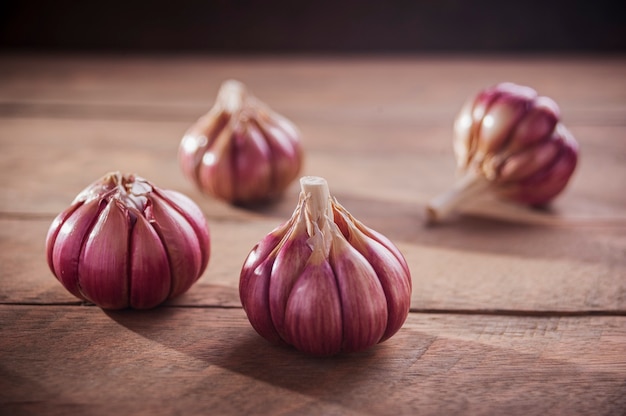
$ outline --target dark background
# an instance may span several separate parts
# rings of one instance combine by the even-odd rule
[[[0,2],[0,48],[4,50],[58,51],[257,53],[381,53],[448,52],[626,52],[626,1],[590,0],[555,1],[439,0],[417,1],[346,1],[228,0],[205,1],[193,0],[150,1],[114,0],[100,2],[61,0],[5,1]]]

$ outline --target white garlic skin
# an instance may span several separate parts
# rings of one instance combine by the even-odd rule
[[[179,162],[185,176],[206,194],[236,205],[251,205],[268,202],[280,196],[299,174],[303,163],[303,152],[300,132],[291,121],[273,111],[265,104],[250,94],[241,82],[229,79],[222,84],[215,103],[208,113],[203,116],[187,130],[179,147]]]
[[[290,345],[299,350],[312,355],[329,355],[366,349],[393,336],[403,324],[409,312],[412,287],[410,272],[405,259],[395,245],[390,240],[360,223],[334,200],[313,200],[303,185],[300,201],[291,219],[270,233],[251,250],[242,268],[239,287],[242,304],[252,326],[259,334],[273,343]],[[326,211],[322,215],[315,215],[315,206]]]

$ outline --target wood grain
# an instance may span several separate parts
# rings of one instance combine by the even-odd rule
[[[626,236],[621,230],[601,229],[575,230],[513,227],[508,224],[492,224],[485,220],[474,220],[443,228],[424,229],[402,233],[400,229],[390,228],[388,234],[395,238],[411,269],[414,286],[411,306],[415,310],[470,310],[513,313],[585,313],[589,312],[626,314],[626,256]],[[51,220],[36,220],[0,219],[0,250],[3,254],[3,272],[0,276],[0,303],[76,303],[49,271],[45,258],[44,239]],[[283,220],[270,218],[261,220],[211,221],[212,251],[208,269],[188,293],[169,302],[175,305],[240,307],[238,288],[239,276],[244,259],[255,244]],[[384,218],[376,218],[377,222],[384,224]]]
[[[191,123],[158,121],[27,118],[15,117],[0,123],[0,212],[55,215],[67,206],[77,193],[90,183],[110,171],[118,170],[140,174],[162,187],[181,190],[207,206],[207,212],[220,216],[241,217],[241,212],[204,196],[183,178],[177,160],[177,150],[182,136]],[[335,196],[366,198],[381,204],[413,204],[415,214],[421,216],[427,200],[453,186],[455,169],[451,148],[451,122],[440,126],[415,125],[409,120],[394,122],[387,120],[371,121],[365,125],[327,123],[311,118],[301,117],[297,122],[303,133],[304,146],[307,152],[303,174],[313,174],[326,177]],[[626,213],[623,208],[623,184],[626,179],[626,143],[621,139],[626,133],[626,126],[596,126],[584,125],[571,128],[581,145],[581,161],[567,189],[554,203],[552,212],[525,212],[523,218],[530,223],[550,223],[553,212],[572,225],[589,224],[626,226]],[[269,206],[267,212],[283,215],[292,208],[298,191],[295,183],[289,190],[287,210]],[[500,204],[495,212],[506,220],[511,209]],[[483,208],[473,208],[468,211],[477,215],[485,212]]]
[[[524,415],[557,414],[579,415],[589,414],[620,415],[626,405],[626,361],[623,354],[626,343],[626,317],[579,318],[506,317],[426,314],[411,314],[403,329],[387,342],[360,353],[330,358],[312,358],[282,347],[274,347],[254,333],[240,309],[196,309],[169,307],[146,312],[126,312],[104,313],[96,307],[0,307],[0,352],[4,358],[1,370],[0,409],[11,412],[53,415],[67,412],[100,415],[115,413],[138,414],[210,413],[215,414],[361,414],[382,415],[411,414],[503,414]]]
[[[568,122],[610,120],[624,124],[623,81],[626,70],[626,59],[622,56],[448,56],[326,57],[286,56],[273,58],[242,56],[228,58],[196,55],[173,60],[170,56],[50,55],[6,54],[0,55],[0,98],[2,102],[51,105],[78,104],[88,112],[91,104],[107,106],[118,114],[117,106],[127,106],[159,110],[164,107],[176,113],[187,112],[193,116],[199,116],[213,100],[221,81],[230,78],[236,78],[249,85],[255,94],[291,117],[303,114],[334,118],[337,114],[359,124],[371,118],[406,117],[445,123],[459,110],[464,100],[486,86],[505,80],[530,85],[559,103]]]

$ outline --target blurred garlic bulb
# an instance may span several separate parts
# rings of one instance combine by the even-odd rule
[[[148,181],[135,175],[123,175],[118,172],[112,172],[87,187],[77,196],[69,207],[58,215],[50,226],[46,240],[47,261],[51,271],[67,290],[78,298],[91,302],[105,309],[119,309],[126,308],[145,309],[153,307],[188,290],[199,278],[207,267],[210,253],[210,239],[208,227],[202,211],[191,199],[178,192],[158,188]]]
[[[239,285],[241,302],[252,326],[260,335],[274,343],[291,345],[297,349],[315,355],[325,355],[362,350],[387,339],[397,332],[403,324],[409,312],[412,285],[409,268],[402,254],[389,239],[359,222],[335,200],[331,199],[326,181],[318,177],[302,177],[300,200],[291,219],[271,232],[252,249],[242,268]]]
[[[246,205],[265,202],[278,197],[299,174],[303,161],[303,154],[299,132],[293,123],[273,111],[266,105],[250,94],[242,83],[234,80],[228,80],[222,84],[213,108],[186,131],[179,148],[179,160],[183,173],[205,193],[233,204]]]
[[[578,158],[578,146],[573,136],[559,120],[559,108],[552,99],[538,95],[534,89],[510,83],[501,83],[482,91],[464,106],[455,120],[453,145],[460,177],[453,189],[432,200],[427,207],[427,214],[430,221],[437,221],[445,218],[465,201],[485,191],[495,192],[499,197],[530,206],[540,206],[549,202],[564,189],[576,167]]]

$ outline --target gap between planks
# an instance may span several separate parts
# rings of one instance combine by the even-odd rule
[[[531,317],[599,317],[626,316],[626,310],[582,310],[570,311],[548,310],[526,310],[504,309],[447,309],[425,308],[412,308],[408,311],[413,314],[444,315],[464,315],[487,316],[508,316]],[[97,308],[97,306],[92,304],[80,301],[73,302],[50,302],[46,303],[30,302],[0,302],[1,306],[67,307],[92,307]],[[242,309],[242,306],[226,305],[210,305],[160,305],[159,308],[185,309]]]
[[[70,101],[50,100],[20,100],[0,101],[0,118],[49,118],[99,120],[123,120],[173,122],[192,122],[200,116],[207,112],[212,105],[213,98],[209,97],[209,102],[161,103],[133,102],[126,103],[110,102]],[[622,109],[604,109],[600,111],[578,110],[567,115],[570,120],[569,125],[626,126],[626,120]],[[409,115],[412,123],[427,126],[451,125],[452,121],[449,114],[440,113],[436,114],[428,113],[422,113],[418,111]],[[325,115],[323,111],[307,111],[307,116],[316,116]],[[372,114],[356,114],[356,116],[371,118]]]

